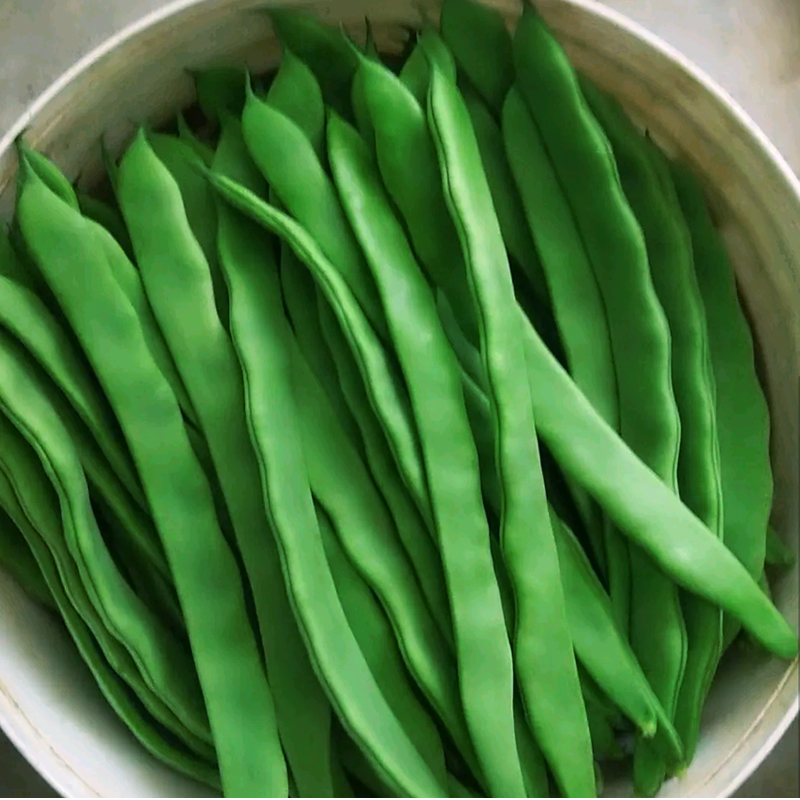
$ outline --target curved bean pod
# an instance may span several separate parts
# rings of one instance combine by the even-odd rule
[[[336,109],[338,113],[350,117],[350,97],[351,83],[357,67],[357,54],[346,40],[339,29],[324,24],[310,14],[291,9],[278,9],[268,12],[281,44],[308,65],[319,81],[326,104]]]
[[[445,641],[452,647],[452,622],[442,565],[434,534],[429,530],[405,488],[379,421],[372,408],[355,359],[333,311],[327,301],[318,296],[320,324],[334,360],[344,396],[358,424],[364,445],[367,462],[393,516],[398,534],[413,566],[424,596]]]
[[[378,294],[330,179],[325,172],[305,132],[284,113],[259,100],[250,92],[242,119],[242,129],[249,152],[282,204],[319,242],[324,252],[342,273],[371,324],[380,335],[385,332],[385,324]]]
[[[430,24],[426,24],[418,38],[417,44],[404,65],[398,77],[401,82],[423,107],[426,102],[430,81],[431,65],[435,64],[454,83],[457,79],[457,73],[456,64],[452,54],[436,28]]]
[[[453,618],[462,703],[478,759],[491,792],[503,795],[524,791],[519,764],[508,756],[515,751],[513,720],[513,666],[488,545],[488,527],[482,507],[477,458],[463,401],[457,364],[438,319],[435,298],[419,268],[359,135],[342,120],[333,116],[328,125],[328,147],[333,173],[345,210],[361,244],[383,302],[389,328],[409,392],[420,439],[436,531],[448,587]],[[480,598],[482,612],[476,615],[474,603]],[[482,623],[480,630],[475,627],[478,618]]]
[[[52,610],[58,610],[57,605],[33,553],[24,536],[14,521],[3,508],[0,508],[0,564],[29,596],[42,605]],[[2,498],[0,494],[0,507],[2,504]]]
[[[503,110],[502,131],[510,166],[520,192],[521,202],[540,257],[552,303],[552,309],[566,355],[566,362],[573,379],[605,420],[616,430],[619,425],[617,383],[605,305],[573,215],[535,123],[527,109],[517,86],[508,92]],[[604,531],[604,548],[599,548],[595,538],[594,549],[608,577],[610,592],[621,630],[628,632],[630,593],[630,563],[625,541],[618,533],[607,527]],[[591,522],[590,510],[578,503],[590,537],[595,529]]]
[[[495,117],[499,119],[507,93],[513,83],[515,74],[510,35],[502,15],[494,9],[473,0],[444,0],[442,4],[440,25],[443,39],[451,50],[459,67],[466,75],[488,105]]]
[[[123,428],[172,569],[206,703],[226,794],[241,796],[284,790],[271,771],[272,765],[264,755],[272,746],[274,713],[257,646],[247,618],[243,588],[235,559],[219,528],[211,491],[187,437],[176,399],[158,371],[143,338],[136,315],[109,271],[107,261],[83,220],[33,176],[26,177],[18,203],[19,220],[37,264],[60,303],[95,370]],[[218,587],[213,614],[206,611],[209,585]],[[220,643],[224,643],[225,659],[219,658]]]
[[[704,303],[713,373],[716,386],[716,407],[721,465],[724,518],[723,536],[726,545],[754,579],[759,578],[764,566],[767,530],[773,495],[773,479],[769,452],[770,426],[768,405],[756,372],[753,335],[738,299],[735,276],[721,238],[710,217],[700,186],[682,165],[671,163],[671,174],[691,237],[697,281]]]
[[[324,394],[301,355],[294,349],[292,361],[299,422],[304,442],[310,484],[317,501],[326,511],[326,522],[333,524],[342,547],[363,581],[375,592],[394,630],[404,660],[423,693],[438,714],[466,761],[474,767],[474,755],[461,707],[455,662],[427,607],[410,563],[401,545],[391,517],[359,456],[345,436]],[[442,781],[445,773],[438,774],[433,763],[428,764]],[[435,747],[431,756],[438,759]]]
[[[574,70],[561,47],[534,8],[527,4],[513,41],[518,84],[541,135],[572,210],[605,303],[617,377],[621,435],[637,455],[671,488],[677,492],[677,469],[680,446],[680,421],[672,386],[670,329],[652,282],[644,237],[620,185],[617,169],[607,139],[584,99]],[[630,634],[632,646],[667,713],[673,717],[686,662],[686,632],[677,587],[634,547],[631,551],[631,605]],[[663,781],[665,770],[649,747],[643,743],[635,760],[635,783],[647,794]],[[635,315],[628,313],[633,304],[638,309]],[[593,188],[591,198],[586,193],[586,186]]]
[[[513,314],[516,304],[507,256],[467,110],[456,88],[434,69],[429,97],[429,118],[439,158],[445,197],[458,232],[481,328],[481,347],[496,441],[502,503],[501,536],[504,558],[512,580],[517,608],[514,655],[521,694],[531,726],[560,787],[569,795],[594,796],[595,786],[590,739],[568,627],[558,569],[558,559],[549,518],[534,423],[535,418],[526,374],[525,355],[519,332],[519,317]]]
[[[680,496],[697,517],[718,537],[723,533],[723,504],[715,404],[715,388],[711,367],[706,318],[694,268],[691,239],[666,164],[657,149],[640,135],[617,102],[587,82],[583,82],[583,92],[605,130],[614,151],[622,186],[644,233],[653,283],[670,326],[672,349],[672,380],[681,423],[681,441],[678,466],[678,486]],[[700,713],[721,654],[722,642],[722,616],[719,609],[689,596],[683,604],[687,633],[686,667],[674,710],[676,726],[686,746],[687,758],[691,761],[699,733]],[[648,788],[652,794],[657,788],[654,782]]]
[[[244,246],[250,243],[241,241],[243,255],[229,268],[234,342],[244,375],[249,429],[259,462],[264,500],[278,542],[286,585],[316,671],[342,722],[392,788],[405,795],[443,796],[446,792],[410,741],[379,690],[348,625],[327,562],[320,535],[303,454],[303,445],[296,419],[296,407],[291,385],[289,327],[284,315],[276,264],[265,263],[264,251]],[[238,184],[211,172],[209,178],[215,186]]]
[[[198,103],[206,118],[213,122],[218,122],[226,114],[241,115],[245,101],[246,71],[238,67],[211,67],[210,68],[198,71],[189,71],[194,78]]]
[[[110,233],[125,252],[128,258],[133,258],[133,251],[130,238],[121,215],[116,208],[86,193],[78,192],[78,199],[80,210],[83,215],[100,225]]]
[[[344,614],[379,689],[409,739],[424,759],[431,772],[439,782],[446,783],[446,770],[442,743],[435,725],[410,685],[403,657],[400,651],[392,626],[372,590],[350,561],[337,534],[341,535],[342,529],[318,507],[317,515],[323,546]],[[313,444],[309,454],[314,455]]]
[[[78,569],[78,574],[102,625],[128,652],[146,687],[197,741],[210,743],[211,739],[204,705],[189,653],[135,595],[115,565],[98,530],[82,468],[69,433],[50,404],[41,384],[27,373],[24,354],[16,343],[5,342],[0,345],[0,357],[4,378],[0,387],[0,406],[28,443],[33,452],[26,453],[24,446],[16,447],[17,457],[8,459],[13,470],[22,469],[29,463],[29,471],[48,475],[40,481],[42,494],[48,482],[55,490],[51,505],[60,510],[66,535],[66,545]],[[29,479],[24,482],[33,492],[36,481]],[[42,466],[33,465],[34,452]],[[44,499],[39,502],[44,508],[49,504]]]
[[[193,151],[202,161],[207,167],[211,166],[214,155],[214,149],[198,138],[187,122],[182,112],[179,111],[177,115],[177,125],[179,138],[191,147]]]
[[[33,553],[78,651],[92,673],[103,695],[114,710],[148,752],[179,772],[217,789],[220,787],[218,771],[213,765],[190,753],[182,743],[169,734],[152,719],[121,679],[119,671],[106,660],[92,632],[78,613],[65,592],[55,561],[39,533],[29,520],[28,509],[18,497],[7,475],[2,453],[0,453],[0,501],[24,536]],[[4,425],[0,419],[0,431]]]
[[[728,549],[633,452],[629,446],[600,417],[534,331],[525,331],[527,361],[536,418],[537,431],[564,470],[591,493],[624,535],[644,550],[659,568],[682,588],[707,600],[739,619],[746,629],[770,651],[782,658],[795,658],[798,650],[797,635],[763,593],[744,567]]]
[[[387,353],[346,283],[309,233],[289,216],[264,201],[244,186],[221,175],[209,173],[207,178],[226,201],[287,242],[300,260],[310,269],[334,310],[355,356],[374,410],[381,423],[394,458],[409,491],[430,529],[432,520],[417,432],[414,428],[407,401],[407,393]]]

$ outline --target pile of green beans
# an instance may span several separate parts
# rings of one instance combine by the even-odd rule
[[[163,130],[140,129],[118,161],[104,152],[109,180],[90,193],[72,184],[52,161],[20,141],[17,205],[9,226],[0,226],[0,565],[48,612],[60,618],[111,707],[154,758],[228,796],[593,797],[609,761],[623,762],[639,795],[653,795],[688,766],[698,745],[704,703],[723,655],[740,630],[780,659],[797,658],[798,637],[772,604],[768,581],[792,564],[791,552],[769,525],[773,491],[768,404],[756,371],[754,338],[738,298],[733,271],[697,180],[635,127],[617,101],[577,74],[534,5],[526,4],[516,29],[477,0],[443,0],[439,28],[427,20],[400,57],[381,55],[368,22],[363,43],[305,13],[280,9],[270,15],[284,54],[276,73],[253,77],[235,64],[194,73],[199,109]]]

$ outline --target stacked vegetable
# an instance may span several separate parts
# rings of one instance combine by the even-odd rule
[[[613,99],[578,77],[538,13],[528,5],[512,39],[499,15],[470,0],[444,0],[440,32],[428,25],[394,71],[382,63],[370,38],[362,52],[341,31],[289,10],[272,14],[285,53],[277,75],[252,81],[236,68],[198,73],[198,98],[213,136],[201,137],[179,116],[178,135],[140,130],[117,166],[108,159],[113,203],[78,193],[52,163],[20,142],[19,201],[0,259],[0,485],[2,562],[33,595],[58,612],[109,703],[147,749],[175,769],[235,796],[451,795],[594,796],[599,763],[631,754],[636,790],[649,795],[692,760],[703,704],[720,657],[741,628],[782,659],[796,656],[797,637],[770,602],[764,572],[772,491],[767,406],[755,372],[752,336],[737,299],[734,277],[696,181],[640,134]]]

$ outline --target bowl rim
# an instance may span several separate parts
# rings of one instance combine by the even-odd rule
[[[572,7],[599,18],[638,39],[689,75],[720,104],[724,105],[744,131],[752,138],[776,170],[777,175],[800,204],[800,181],[777,148],[738,102],[710,76],[676,48],[628,16],[595,0],[542,0],[543,5],[559,4]],[[42,111],[73,81],[118,47],[162,22],[193,7],[216,2],[220,0],[171,0],[159,8],[153,9],[114,33],[80,58],[49,85],[27,108],[0,139],[0,158],[8,151]],[[47,739],[27,717],[22,707],[7,690],[0,678],[0,727],[11,742],[41,776],[62,796],[70,796],[70,790],[79,784],[82,796],[100,796],[52,746],[47,761],[41,759],[41,746]],[[786,713],[761,746],[729,782],[722,796],[731,796],[754,772],[775,746],[798,715],[800,707],[800,688]],[[311,0],[281,0],[280,5],[315,5]],[[738,741],[743,742],[760,720],[767,707]],[[781,692],[787,678],[797,672],[789,669],[775,694]]]

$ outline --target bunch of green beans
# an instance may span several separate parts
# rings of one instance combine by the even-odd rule
[[[477,0],[443,0],[440,28],[427,21],[400,58],[381,55],[368,22],[363,47],[342,30],[296,10],[271,12],[284,55],[276,74],[252,76],[234,65],[194,73],[202,124],[182,112],[165,131],[140,130],[117,162],[104,153],[109,173],[105,192],[77,190],[50,159],[20,141],[17,205],[9,227],[0,227],[0,564],[38,602],[60,618],[111,707],[154,758],[228,796],[595,797],[607,761],[626,761],[637,794],[652,795],[690,764],[700,738],[702,709],[723,653],[740,629],[781,659],[797,658],[798,637],[771,603],[764,568],[792,565],[791,553],[769,524],[772,495],[768,405],[755,368],[754,343],[727,256],[696,179],[637,129],[617,102],[577,73],[536,9],[527,3],[516,30]]]

